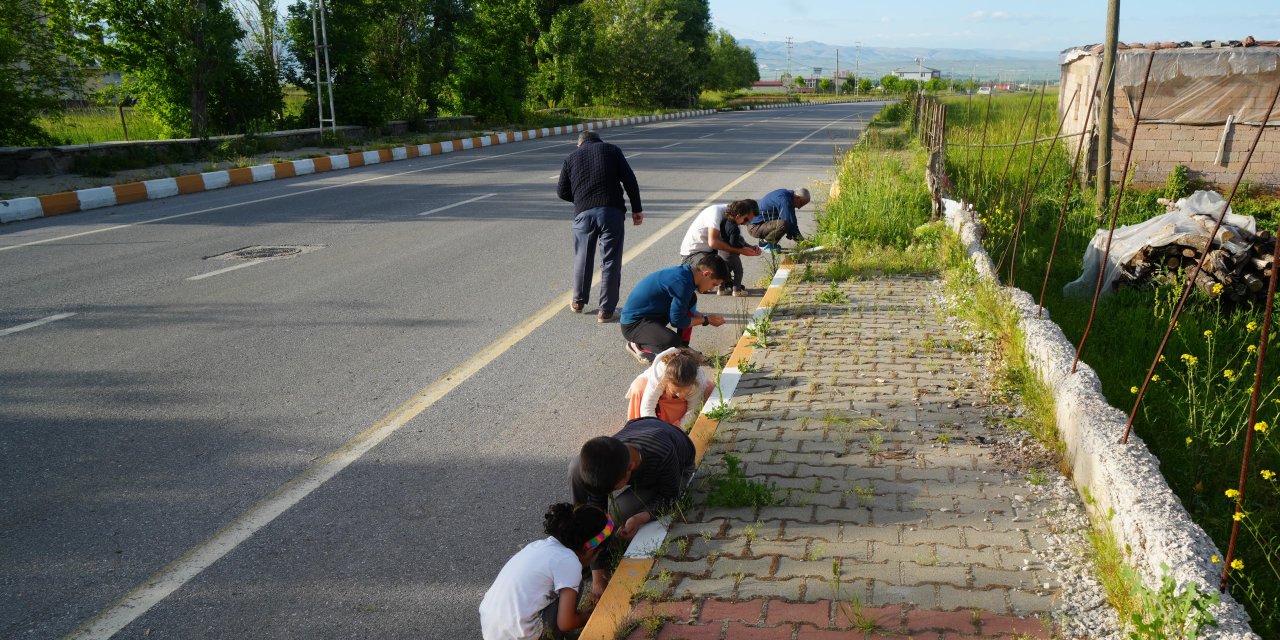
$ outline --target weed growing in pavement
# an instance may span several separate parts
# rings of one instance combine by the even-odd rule
[[[737,365],[737,368],[740,373],[745,374],[754,372],[758,370],[758,366],[748,359],[740,359]]]
[[[826,269],[826,278],[834,284],[846,281],[854,275],[855,271],[849,261],[847,255],[842,252],[833,259],[828,265]]]
[[[1137,595],[1141,605],[1142,613],[1133,613],[1130,619],[1134,628],[1130,635],[1131,640],[1152,640],[1195,639],[1204,626],[1217,626],[1217,621],[1209,610],[1220,602],[1220,595],[1213,591],[1201,592],[1197,584],[1189,583],[1179,593],[1177,582],[1169,573],[1168,566],[1162,562],[1161,586],[1156,590],[1141,586]]]
[[[1042,472],[1039,468],[1031,467],[1028,471],[1026,478],[1029,484],[1033,486],[1041,486],[1046,482],[1047,478],[1044,472]]]
[[[805,264],[800,277],[800,282],[815,282],[817,278],[812,264]]]
[[[879,433],[873,433],[868,435],[868,453],[875,454],[879,452],[884,442],[884,436]]]
[[[822,304],[845,304],[849,302],[848,296],[839,287],[838,283],[832,282],[827,289],[820,291],[815,297],[815,301]]]
[[[706,498],[706,505],[713,507],[733,508],[769,506],[778,503],[775,485],[746,478],[741,466],[741,459],[727,453],[723,459],[725,467],[722,471],[713,472],[708,479],[709,489]]]
[[[832,577],[829,583],[833,596],[833,600],[837,603],[841,610],[852,623],[853,627],[865,633],[873,633],[881,630],[881,625],[872,618],[865,614],[861,599],[856,593],[852,593],[847,596],[847,602],[843,590],[842,573],[839,559],[833,559],[832,564]]]
[[[825,548],[824,546],[812,543],[806,551],[802,559],[806,561],[815,561],[821,559],[825,554]]]
[[[769,338],[772,322],[772,314],[771,310],[767,310],[762,313],[750,324],[745,328],[745,333],[754,338],[754,347],[758,349],[763,349],[769,347]]]
[[[851,489],[844,490],[846,494],[852,494],[856,496],[859,504],[865,508],[871,508],[875,496],[874,489],[870,484],[866,485],[859,484],[854,485]]]

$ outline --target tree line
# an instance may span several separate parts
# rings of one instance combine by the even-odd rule
[[[341,124],[379,125],[387,121],[453,114],[474,115],[483,122],[517,122],[537,110],[602,105],[642,109],[694,106],[702,91],[743,89],[759,78],[754,54],[723,30],[712,29],[708,0],[335,0],[323,4],[336,114]],[[127,101],[161,122],[171,135],[196,137],[316,125],[316,44],[312,0],[296,0],[280,17],[278,0],[2,0],[6,7],[0,14],[0,145],[33,145],[53,142],[39,127],[41,117],[58,117],[71,99],[94,99],[112,104]],[[288,86],[302,88],[308,96],[299,116],[285,116],[284,95]],[[101,83],[104,73],[120,73],[120,83]]]

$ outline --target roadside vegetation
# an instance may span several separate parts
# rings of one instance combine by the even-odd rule
[[[1231,305],[1217,296],[1193,293],[1165,352],[1136,421],[1135,429],[1160,461],[1163,475],[1197,523],[1225,550],[1233,524],[1234,496],[1239,480],[1250,391],[1257,362],[1256,346],[1263,309]],[[1249,609],[1255,630],[1264,637],[1280,637],[1280,447],[1280,441],[1269,427],[1280,419],[1280,366],[1275,349],[1270,349],[1263,375],[1259,428],[1255,431],[1235,565],[1230,570],[1231,593]],[[1050,149],[1047,143],[1036,144],[1035,159],[1029,158],[1030,146],[980,149],[986,99],[948,99],[947,166],[957,194],[974,203],[988,231],[983,246],[996,261],[1009,249],[1029,171],[1038,171]],[[1081,359],[1098,371],[1107,401],[1128,413],[1182,291],[1176,283],[1122,290],[1103,297]],[[1074,189],[1045,295],[1045,307],[1072,342],[1078,342],[1089,317],[1091,297],[1065,297],[1062,286],[1080,276],[1081,258],[1096,229],[1104,228],[1111,211],[1095,211],[1093,188]],[[1039,298],[1056,226],[1071,174],[1067,150],[1057,144],[1026,210],[1011,282],[1007,263],[1000,278]],[[993,98],[986,140],[989,145],[1054,136],[1057,125],[1056,99],[1050,94],[1036,127],[1037,104],[1031,104],[1024,131],[1018,136],[1019,123],[1034,96],[1014,95]],[[1175,199],[1189,194],[1198,186],[1176,171],[1163,189],[1125,192],[1116,226],[1140,222],[1165,211],[1156,198]],[[1255,216],[1259,229],[1273,229],[1280,218],[1280,201],[1256,194],[1246,185],[1232,204],[1235,213]]]

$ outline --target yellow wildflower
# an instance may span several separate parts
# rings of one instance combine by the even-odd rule
[[[1192,444],[1193,440],[1191,437],[1186,437],[1185,444],[1189,446]]]
[[[1166,358],[1164,355],[1160,355],[1159,358],[1159,362],[1165,362]]]
[[[1248,345],[1247,348],[1247,352],[1250,353],[1255,353],[1257,349],[1256,345]]]
[[[1243,569],[1244,565],[1243,561],[1237,558],[1231,562],[1231,568],[1238,571]]]
[[[1203,336],[1207,339],[1212,337],[1213,333],[1211,330],[1206,330],[1203,332]]]
[[[1219,556],[1215,554],[1211,556],[1210,561],[1215,564],[1219,563],[1221,561]]]
[[[1269,480],[1273,479],[1276,475],[1274,471],[1263,469],[1260,474],[1264,480]]]
[[[1223,285],[1220,283],[1216,283],[1212,286],[1211,291],[1212,295],[1219,295],[1223,290]]]
[[[1235,371],[1227,368],[1223,373],[1224,377],[1229,380],[1234,381],[1235,377]]]
[[[1198,358],[1190,354],[1183,354],[1180,358],[1184,363],[1187,367],[1195,367],[1198,363]]]
[[[1131,386],[1130,390],[1131,394],[1137,394],[1139,390],[1137,386]]]
[[[1159,375],[1158,374],[1154,375],[1153,375],[1151,379],[1153,382],[1157,382],[1161,379]]]
[[[1243,512],[1235,512],[1233,515],[1233,520],[1237,521],[1242,521],[1246,514]]]
[[[1246,325],[1246,329],[1248,332],[1252,332],[1258,328],[1258,326],[1256,322],[1251,321]]]
[[[1261,433],[1265,434],[1269,429],[1269,425],[1264,421],[1259,421],[1254,424],[1254,430]]]
[[[1240,492],[1236,489],[1229,489],[1225,491],[1226,497],[1234,499],[1240,496]]]

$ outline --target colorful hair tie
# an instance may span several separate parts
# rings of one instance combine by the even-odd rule
[[[595,548],[601,544],[611,535],[614,530],[614,523],[610,515],[606,512],[606,522],[602,531],[585,543],[585,549],[588,551]]]

